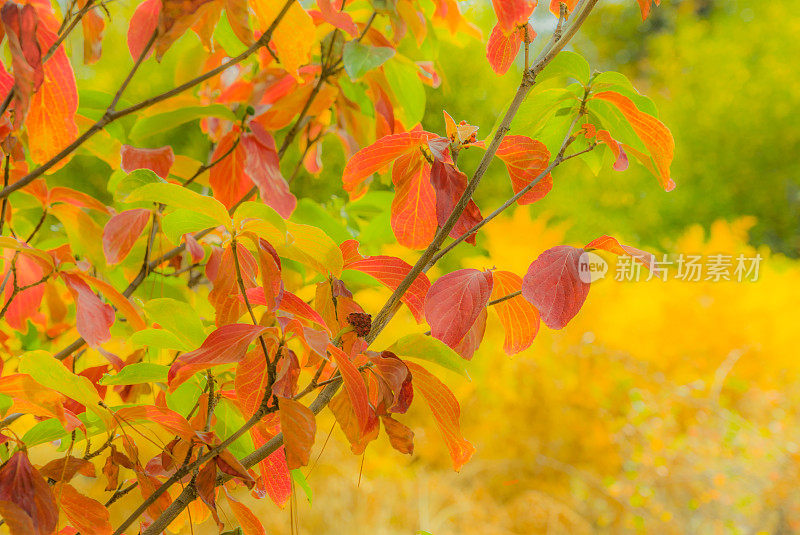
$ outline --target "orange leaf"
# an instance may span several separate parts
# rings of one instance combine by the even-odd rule
[[[259,347],[247,353],[237,365],[234,381],[237,403],[243,415],[248,418],[253,415],[258,408],[265,394],[265,388],[268,382],[267,363],[262,349]]]
[[[390,416],[381,416],[381,420],[388,437],[393,448],[402,453],[413,455],[414,445],[413,441],[414,437],[414,433],[411,429],[400,422],[394,419]]]
[[[639,5],[643,22],[647,18],[650,12],[650,8],[651,1],[655,1],[656,6],[660,5],[660,0],[637,0]]]
[[[286,459],[285,447],[282,446],[258,463],[261,475],[257,483],[257,490],[262,493],[266,491],[275,504],[281,507],[285,506],[291,495],[291,481]],[[269,438],[264,433],[259,425],[251,428],[250,433],[256,448],[263,446]]]
[[[287,398],[279,398],[280,418],[281,428],[284,438],[285,449],[288,469],[291,470],[308,464],[316,433],[316,425],[314,413],[308,407],[297,401]]]
[[[395,235],[400,244],[413,249],[423,249],[429,245],[437,231],[436,194],[431,182],[431,165],[419,154],[412,153],[402,156],[394,165],[392,179],[395,186],[395,196],[392,202],[390,222]]]
[[[80,493],[69,484],[61,484],[56,488],[56,493],[59,497],[61,507],[73,526],[83,533],[98,535],[110,535],[113,531],[111,525],[107,508],[99,502]]]
[[[334,345],[328,344],[328,351],[337,365],[343,379],[344,385],[350,399],[354,412],[359,424],[360,433],[362,437],[367,435],[372,432],[378,423],[376,415],[369,403],[369,397],[365,381],[360,372],[347,355]]]
[[[0,393],[7,395],[13,399],[18,412],[26,412],[40,417],[49,418],[53,417],[59,420],[69,432],[82,423],[79,420],[64,410],[64,403],[66,399],[62,394],[41,385],[35,381],[27,374],[14,374],[0,377]]]
[[[242,531],[243,535],[266,535],[266,532],[261,522],[255,514],[246,506],[232,497],[226,490],[228,502],[237,520]]]
[[[268,328],[260,326],[247,324],[230,324],[223,326],[211,333],[197,350],[182,355],[173,363],[168,374],[169,387],[171,392],[198,371],[217,365],[238,362],[244,357],[248,347],[253,341]]]
[[[630,256],[647,268],[652,271],[655,267],[655,256],[651,253],[626,245],[621,244],[617,239],[607,235],[605,235],[588,243],[584,248],[585,250],[600,249],[613,253],[620,256]]]
[[[527,24],[528,20],[538,3],[538,0],[492,0],[493,7],[498,20],[498,25],[508,32],[523,24]]]
[[[106,282],[75,270],[74,274],[88,283],[106,298],[126,319],[134,330],[139,330],[143,329],[147,326],[129,299],[116,290],[113,286]]]
[[[158,34],[153,47],[155,51],[156,58],[160,60],[173,43],[179,38],[196,22],[202,18],[207,10],[219,9],[218,5],[212,0],[161,0],[162,7],[158,21]]]
[[[670,130],[658,119],[646,113],[640,111],[630,99],[614,91],[606,91],[597,94],[592,97],[610,102],[620,110],[630,124],[634,131],[644,144],[652,161],[655,167],[657,177],[661,185],[667,192],[675,188],[675,183],[670,176],[670,168],[674,155],[675,143]]]
[[[249,25],[249,19],[248,4],[247,0],[225,0],[225,9],[227,17],[234,34],[238,37],[241,42],[248,46],[254,43],[253,33]]]
[[[317,4],[324,20],[334,26],[349,33],[353,37],[357,37],[359,33],[357,28],[350,14],[343,12],[336,8],[331,4],[331,0],[317,0]]]
[[[540,320],[538,310],[523,297],[519,295],[494,305],[493,307],[497,312],[505,333],[504,350],[509,356],[518,353],[530,346],[538,333]],[[492,301],[521,290],[522,286],[522,278],[515,274],[505,271],[493,271],[493,278],[494,283],[491,297]]]
[[[514,29],[507,33],[498,22],[494,27],[487,43],[487,58],[493,70],[499,75],[503,75],[508,71],[517,55],[524,37],[524,33],[518,29]]]
[[[122,421],[132,420],[152,422],[157,424],[166,430],[188,441],[192,441],[195,437],[195,431],[187,420],[180,414],[167,408],[153,405],[140,405],[120,408],[115,414]]]
[[[356,256],[352,257],[350,262],[346,263],[344,268],[360,271],[373,277],[390,289],[395,290],[413,266],[398,258],[390,256],[377,256],[361,257],[357,250],[358,244],[355,240],[348,240],[340,246],[344,254],[347,247],[354,246]],[[424,313],[423,309],[425,298],[430,287],[430,283],[425,273],[420,273],[412,283],[401,299],[409,308],[419,324],[424,320]]]
[[[84,41],[84,64],[90,64],[94,63],[100,59],[102,52],[102,41],[105,22],[101,15],[94,9],[91,9],[83,15],[82,22]]]
[[[229,209],[247,193],[251,187],[250,182],[245,175],[245,169],[247,154],[242,143],[236,142],[240,133],[238,126],[225,135],[217,145],[211,159],[213,161],[224,158],[210,169],[209,181],[215,198],[224,204]]]
[[[272,36],[275,52],[283,67],[291,74],[296,76],[298,69],[309,61],[315,41],[315,27],[312,19],[299,3],[293,2],[290,8],[276,28]],[[257,17],[261,31],[265,31],[269,27],[283,7],[283,3],[272,1],[260,1],[251,3]]]
[[[576,6],[579,0],[551,0],[550,5],[550,10],[554,15],[559,16],[560,14],[560,3],[566,4],[567,8],[567,13],[571,13]]]
[[[41,264],[26,254],[18,254],[15,261],[15,270],[10,269],[14,254],[11,249],[4,249],[0,256],[3,260],[2,280],[7,280],[4,290],[4,305],[8,306],[5,317],[6,322],[14,329],[19,330],[23,329],[28,319],[38,312],[45,289],[45,284],[39,284],[14,294],[14,287],[25,287],[41,280],[45,272]],[[8,305],[8,301],[13,296],[13,300]]]
[[[31,159],[38,164],[44,163],[72,142],[78,136],[78,128],[75,119],[78,103],[77,87],[72,67],[62,44],[54,54],[44,65],[44,82],[39,91],[34,94],[27,121],[28,141]],[[39,25],[37,32],[43,50],[47,50],[56,40],[56,35]],[[67,162],[65,158],[53,170]]]
[[[460,408],[457,400],[450,390],[441,381],[420,365],[411,362],[405,361],[412,375],[414,388],[422,394],[431,410],[447,445],[453,462],[454,469],[458,471],[472,456],[475,450],[474,446],[461,435],[460,424]]]
[[[170,145],[152,149],[138,148],[125,144],[121,147],[121,169],[127,173],[131,173],[134,169],[149,169],[162,178],[166,179],[174,162],[174,153]]]
[[[138,485],[143,500],[147,500],[162,484],[158,479],[139,470],[136,470]],[[157,518],[173,503],[169,491],[166,491],[148,506],[147,513],[153,519]]]
[[[515,194],[535,180],[548,166],[550,154],[544,144],[527,136],[515,135],[505,136],[496,153],[497,157],[504,161],[510,176]],[[543,177],[528,191],[517,200],[520,205],[530,204],[543,198],[552,188],[552,177],[549,173]]]

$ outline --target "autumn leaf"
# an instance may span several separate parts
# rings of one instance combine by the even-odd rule
[[[111,265],[121,262],[128,254],[150,219],[151,211],[144,209],[134,209],[121,212],[109,219],[103,230],[103,249],[107,262]]]
[[[342,243],[340,247],[344,253],[349,248],[353,248],[356,252],[345,265],[345,269],[356,270],[371,276],[392,290],[396,290],[400,283],[410,271],[412,266],[399,258],[384,255],[363,257],[358,253],[358,243],[354,239]],[[414,280],[411,285],[400,299],[406,304],[418,322],[422,322],[424,318],[424,300],[431,285],[425,273],[420,273]]]
[[[504,161],[511,179],[513,191],[518,193],[536,179],[548,166],[550,154],[544,144],[525,136],[517,135],[505,136],[496,153],[497,157]],[[549,173],[543,177],[528,191],[519,198],[517,202],[522,205],[530,204],[543,198],[552,188],[552,177]]]
[[[63,424],[66,430],[70,431],[83,423],[74,416],[64,409],[65,397],[53,389],[47,388],[35,381],[30,375],[19,373],[0,377],[0,393],[11,397],[14,401],[14,405],[18,412],[23,412],[46,418],[56,418]]]
[[[258,463],[261,476],[257,482],[256,490],[261,493],[266,492],[277,506],[284,507],[291,496],[291,481],[286,458],[285,447],[283,445]],[[255,447],[259,448],[265,444],[269,437],[261,431],[261,427],[257,425],[249,430]]]
[[[226,488],[226,495],[230,506],[239,524],[243,535],[266,535],[266,532],[261,522],[258,518],[247,506],[236,500],[228,493]]]
[[[414,434],[412,430],[400,422],[387,415],[382,415],[381,420],[392,447],[401,453],[413,455],[414,447]]]
[[[4,317],[9,326],[18,330],[22,330],[28,318],[32,317],[39,309],[45,290],[45,284],[32,285],[41,280],[45,272],[41,264],[29,256],[24,254],[15,255],[12,251],[7,249],[2,252],[3,265],[2,274],[3,280],[7,280],[4,290],[4,306],[8,306]],[[14,294],[14,286],[25,289]],[[11,269],[12,260],[15,264],[15,269]]]
[[[128,174],[137,169],[149,169],[162,178],[166,179],[174,162],[174,155],[172,147],[168,145],[162,147],[150,149],[144,148],[137,148],[130,145],[123,144],[120,152],[121,158],[121,169]]]
[[[454,210],[457,203],[467,188],[467,176],[453,165],[437,159],[433,163],[431,171],[431,183],[436,192],[436,213],[439,227],[443,227],[445,223]],[[459,237],[483,220],[481,213],[476,203],[471,198],[461,215],[448,235],[454,239]],[[472,245],[476,244],[476,235],[472,234],[464,240]]]
[[[153,405],[135,405],[137,406],[123,407],[119,409],[115,412],[115,417],[123,422],[138,421],[155,423],[171,433],[180,437],[190,442],[195,439],[195,430],[186,419],[180,414],[167,408]]]
[[[146,501],[161,485],[160,481],[153,476],[137,469],[136,474],[138,485],[142,499]],[[171,505],[172,501],[169,491],[166,491],[153,501],[150,504],[147,508],[147,514],[153,518],[157,518]]]
[[[78,106],[78,93],[74,74],[63,44],[44,65],[44,81],[40,89],[33,96],[27,120],[28,142],[31,158],[35,162],[40,164],[46,162],[71,143],[79,135],[75,116]],[[42,25],[38,25],[37,32],[39,42],[43,50],[47,50],[56,40],[56,35]],[[67,162],[62,159],[57,168]]]
[[[245,167],[247,159],[247,153],[245,147],[238,140],[240,133],[238,126],[225,135],[216,146],[212,156],[212,161],[220,161],[210,169],[209,182],[212,188],[214,198],[221,202],[228,210],[243,197],[250,188],[250,182],[245,175]]]
[[[638,109],[635,103],[627,97],[614,91],[605,91],[595,94],[592,98],[607,101],[614,105],[623,115],[643,143],[649,154],[645,156],[629,147],[628,151],[635,155],[648,169],[656,175],[661,185],[667,192],[675,188],[675,184],[670,175],[670,166],[674,156],[675,142],[669,129],[658,119]]]
[[[538,0],[492,0],[492,4],[500,27],[508,33],[519,26],[527,23],[534,10],[538,3]]]
[[[312,18],[299,3],[293,2],[279,25],[275,28],[272,38],[276,55],[287,72],[296,77],[299,68],[308,63],[315,40],[315,28]],[[261,31],[265,31],[275,19],[283,6],[281,2],[262,2],[258,1],[251,4],[255,12]]]
[[[498,23],[493,29],[491,34],[487,43],[487,58],[493,70],[499,75],[503,75],[508,71],[517,55],[524,38],[524,33],[518,30],[514,30],[508,33]],[[532,28],[528,31],[533,32]]]
[[[252,45],[254,42],[253,32],[249,24],[249,17],[248,2],[245,0],[225,0],[225,11],[232,30],[242,43],[248,46]]]
[[[651,6],[651,2],[655,2],[658,7],[660,4],[661,0],[638,0],[637,1],[639,5],[643,22],[647,18],[650,12]]]
[[[91,347],[97,347],[111,338],[110,327],[114,322],[115,316],[113,308],[109,305],[102,302],[81,277],[68,273],[61,273],[61,277],[66,284],[76,303],[76,320],[78,332]]]
[[[394,164],[392,176],[392,181],[395,186],[395,196],[392,202],[390,223],[399,244],[413,249],[423,249],[429,245],[436,233],[437,226],[436,207],[436,194],[431,182],[431,167],[421,154],[411,153],[400,157]]]
[[[162,6],[161,0],[143,0],[137,7],[133,14],[129,23],[127,35],[127,43],[132,58],[135,62],[141,55],[157,28]]]
[[[90,9],[83,16],[81,20],[84,39],[84,64],[92,64],[96,62],[100,59],[102,52],[102,42],[105,22],[101,15],[94,9]]]
[[[47,482],[31,464],[25,451],[17,451],[0,469],[0,504],[10,502],[17,507],[4,507],[4,518],[6,509],[12,513],[15,524],[20,527],[28,524],[21,515],[22,511],[30,520],[34,531],[14,533],[13,535],[26,535],[30,532],[34,535],[49,535],[55,530],[58,519],[58,508],[51,489]]]
[[[601,249],[615,254],[621,256],[629,256],[639,262],[647,269],[653,271],[656,265],[655,256],[651,253],[626,245],[621,244],[617,239],[607,235],[605,235],[592,241],[583,248],[588,251],[595,249]]]
[[[554,15],[559,16],[560,14],[560,4],[563,3],[566,5],[568,14],[572,12],[576,6],[579,0],[551,0],[549,8]]]
[[[267,371],[267,361],[262,349],[258,348],[249,352],[237,364],[234,382],[237,403],[242,413],[246,417],[252,416],[260,405],[264,396],[269,394],[266,390],[269,378]]]
[[[335,27],[345,31],[353,37],[357,37],[359,33],[358,29],[353,20],[351,15],[333,6],[331,0],[317,0],[317,4],[323,19]],[[336,3],[340,4],[343,2],[339,1]]]
[[[358,369],[344,352],[334,345],[328,344],[328,351],[336,364],[340,372],[354,412],[359,424],[359,430],[362,437],[368,435],[378,423],[377,418],[373,409],[369,403],[369,398],[365,381]]]
[[[110,521],[110,516],[106,507],[99,502],[78,492],[72,485],[63,483],[57,486],[56,490],[61,508],[73,526],[83,533],[101,535],[110,535],[113,531]]]
[[[504,344],[504,350],[509,356],[518,353],[530,346],[538,333],[540,319],[538,310],[523,297],[519,295],[495,304],[492,308],[497,312],[505,333]],[[522,285],[522,278],[515,274],[507,271],[493,271],[493,285],[491,297],[493,301],[521,291]]]
[[[246,162],[244,172],[251,182],[258,187],[260,196],[263,202],[274,209],[285,218],[289,218],[296,207],[297,201],[295,197],[291,192],[288,184],[281,173],[277,151],[273,137],[258,122],[250,122],[251,132],[243,135],[241,143],[245,154]]]
[[[588,294],[591,284],[582,280],[579,274],[579,260],[585,250],[567,246],[557,246],[545,251],[531,264],[522,282],[522,295],[537,308],[545,324],[552,329],[561,329],[578,313]]]
[[[449,450],[455,471],[460,471],[461,467],[471,458],[475,450],[474,446],[461,436],[460,423],[460,408],[457,400],[450,390],[437,378],[421,366],[412,362],[405,361],[412,375],[414,388],[422,394],[432,412]]]
[[[281,428],[283,435],[288,469],[291,470],[308,464],[312,447],[315,439],[316,425],[314,413],[307,407],[301,403],[288,398],[279,398],[280,418]]]
[[[153,46],[156,58],[159,61],[174,42],[199,20],[203,17],[208,10],[215,10],[219,7],[211,0],[161,0],[162,7],[159,15],[157,28],[158,33]]]
[[[197,350],[179,356],[171,366],[168,376],[170,391],[174,391],[178,386],[187,380],[196,372],[217,365],[237,362],[244,358],[248,346],[268,328],[246,324],[235,324],[224,325],[211,333]]]
[[[42,51],[37,39],[38,15],[33,5],[29,4],[22,6],[13,2],[6,2],[2,7],[0,14],[5,32],[8,37],[9,47],[11,52],[15,91],[15,107],[14,128],[20,128],[27,116],[33,94],[39,90],[44,80],[44,72],[42,66]]]
[[[217,464],[212,460],[207,462],[199,471],[195,479],[195,485],[198,495],[205,504],[211,513],[220,531],[223,529],[224,525],[220,520],[217,512],[216,497],[216,486]]]
[[[492,273],[488,271],[483,272],[475,269],[463,269],[444,275],[434,282],[426,297],[425,306],[425,316],[431,327],[431,335],[449,346],[454,348],[468,332],[488,302],[492,289],[493,282]]]
[[[483,308],[470,328],[458,344],[452,349],[457,353],[465,360],[471,360],[481,343],[485,334],[487,318],[488,314],[486,308]]]
[[[87,477],[96,477],[95,467],[90,461],[72,456],[66,456],[50,461],[39,469],[40,474],[45,478],[53,479],[55,481],[69,482],[77,473]]]

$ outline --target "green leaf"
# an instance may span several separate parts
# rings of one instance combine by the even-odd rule
[[[330,274],[340,277],[344,264],[341,251],[336,243],[321,229],[314,226],[299,224],[287,221],[286,226],[289,233],[289,240],[284,244],[273,244],[279,255],[299,262],[310,267],[326,277]]]
[[[211,116],[236,121],[235,115],[225,106],[216,104],[205,106],[189,106],[139,119],[130,130],[129,137],[134,141],[140,141],[154,135],[166,132],[188,122]]]
[[[179,338],[187,343],[190,348],[196,348],[201,346],[206,337],[202,322],[194,308],[185,302],[169,298],[156,298],[145,302],[144,309],[148,320],[175,334]]]
[[[90,411],[95,412],[109,427],[114,423],[111,414],[99,405],[101,400],[91,381],[86,377],[77,375],[68,370],[61,361],[57,360],[50,354],[44,351],[32,351],[20,356],[19,371],[29,375],[38,383],[49,387],[84,405]]]
[[[163,217],[161,225],[162,229],[171,242],[176,244],[180,243],[184,234],[197,232],[209,228],[218,226],[216,220],[209,216],[194,210],[179,208]]]
[[[315,226],[323,230],[338,243],[345,241],[353,237],[341,220],[335,217],[313,200],[307,198],[303,198],[298,201],[296,208],[292,214],[291,219],[296,222]]]
[[[231,227],[231,219],[224,205],[212,197],[202,195],[175,184],[161,183],[156,183],[143,186],[133,191],[125,198],[125,202],[148,201],[161,203],[171,207],[193,210],[203,214],[214,220],[217,225]]]
[[[223,49],[229,57],[235,57],[244,52],[247,48],[234,33],[227,17],[227,12],[223,12],[219,19],[213,34],[215,40]]]
[[[97,381],[102,385],[126,385],[156,382],[166,383],[169,366],[158,364],[141,362],[127,365],[115,374],[105,374]]]
[[[344,68],[350,79],[355,81],[360,78],[367,72],[378,67],[394,56],[396,52],[393,48],[387,47],[375,47],[362,44],[358,41],[354,40],[350,40],[343,46],[343,58]]]
[[[398,56],[384,64],[383,68],[386,79],[399,106],[395,108],[395,112],[399,114],[402,122],[408,130],[421,122],[425,111],[426,97],[423,84],[417,73],[418,67],[413,62],[402,56]]]
[[[233,217],[235,227],[245,230],[249,230],[268,241],[274,246],[279,243],[285,242],[287,238],[287,231],[286,222],[280,214],[268,205],[258,202],[248,201],[241,204],[236,210]]]
[[[223,398],[219,402],[215,408],[214,413],[216,420],[215,430],[218,436],[225,438],[231,435],[242,427],[246,423],[244,418],[232,402]],[[255,449],[252,439],[249,433],[245,433],[232,443],[228,448],[234,456],[241,459],[250,453]]]
[[[641,152],[647,152],[645,145],[633,129],[627,119],[617,107],[611,103],[600,99],[590,99],[587,103],[586,108],[590,115],[590,118],[595,117],[597,118],[596,126],[601,129],[608,130],[616,140],[626,144]]]
[[[578,106],[579,102],[574,99],[574,95],[566,89],[560,88],[556,89],[548,89],[531,93],[521,105],[512,123],[511,133],[525,135],[532,138],[537,139],[539,134],[560,109],[570,109]]]
[[[108,191],[114,196],[115,200],[120,201],[126,197],[135,190],[145,185],[153,183],[166,183],[166,181],[148,169],[138,169],[128,174],[121,170],[115,170],[107,184]]]
[[[313,504],[313,491],[307,481],[301,470],[298,468],[290,471],[291,478],[304,492],[309,503],[309,504]]]
[[[362,113],[369,117],[374,117],[374,106],[369,98],[363,85],[354,83],[348,79],[343,77],[341,77],[336,80],[345,97],[357,105]]]
[[[639,110],[652,116],[658,118],[658,111],[653,101],[649,98],[639,93],[626,76],[620,73],[612,71],[597,74],[592,80],[591,85],[593,93],[599,93],[605,91],[615,91],[631,99],[636,105]]]
[[[137,347],[145,347],[155,349],[169,349],[183,351],[190,351],[195,348],[170,331],[163,329],[148,328],[136,332],[131,335],[130,340],[133,345]]]
[[[466,377],[469,377],[466,366],[466,361],[462,358],[451,348],[439,340],[430,336],[420,333],[415,333],[403,337],[396,341],[388,350],[399,356],[408,357],[424,360],[438,364],[443,367]]]
[[[57,419],[54,418],[39,422],[32,427],[23,435],[22,440],[27,447],[31,447],[42,444],[54,441],[64,437],[68,434],[62,424]]]
[[[575,79],[585,85],[588,84],[590,75],[590,67],[587,61],[579,54],[569,51],[561,51],[536,77],[536,82],[539,83],[552,78],[561,77],[566,77]]]

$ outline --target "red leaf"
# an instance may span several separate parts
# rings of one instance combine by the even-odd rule
[[[16,268],[13,272],[10,267],[14,255],[12,249],[5,249],[2,254],[4,265],[2,280],[7,280],[4,291],[4,306],[14,293],[13,286],[24,287],[30,285],[40,280],[44,274],[42,266],[30,257],[21,253],[15,257]],[[6,311],[5,319],[12,328],[18,330],[23,330],[26,320],[38,312],[45,290],[45,284],[40,284],[17,293],[13,298]]]
[[[205,255],[205,252],[193,235],[187,233],[183,235],[187,250],[191,256],[192,262],[196,263],[203,259]]]
[[[493,7],[498,20],[498,25],[502,26],[506,31],[510,31],[519,26],[527,23],[534,10],[538,3],[538,0],[492,0]]]
[[[244,171],[247,176],[258,188],[262,201],[273,208],[285,218],[289,218],[294,210],[297,202],[281,172],[274,139],[261,125],[255,122],[251,122],[252,133],[243,134],[242,139],[243,150],[246,154],[246,165]]]
[[[118,313],[124,316],[134,330],[140,330],[146,328],[147,325],[129,299],[117,290],[109,283],[91,276],[79,271],[74,271],[73,274],[92,286],[95,290],[99,292],[116,308]]]
[[[420,365],[405,360],[412,374],[414,388],[420,392],[427,402],[440,429],[450,453],[455,470],[458,471],[472,456],[475,450],[474,446],[461,436],[460,423],[460,408],[457,400],[450,390],[442,382]]]
[[[58,519],[58,509],[52,491],[46,481],[31,464],[26,453],[18,450],[3,466],[0,470],[0,501],[11,502],[21,509],[31,519],[34,530],[32,534],[41,535],[48,535],[55,530]],[[21,519],[18,510],[14,510],[14,517]]]
[[[68,484],[61,484],[56,488],[61,507],[73,526],[83,533],[98,535],[110,535],[113,531],[110,523],[109,512],[103,504],[78,492],[75,488]]]
[[[557,246],[545,251],[530,265],[522,283],[522,295],[539,310],[543,322],[552,329],[561,329],[578,313],[588,294],[591,284],[582,280],[579,275],[579,259],[585,250],[567,246]]]
[[[496,153],[497,157],[505,162],[512,182],[512,188],[516,194],[540,175],[548,166],[550,154],[544,144],[525,136],[515,135],[505,136]],[[550,173],[543,177],[528,191],[517,200],[520,205],[530,204],[543,198],[552,188],[552,177]]]
[[[124,422],[128,420],[145,421],[156,423],[171,433],[180,437],[190,442],[195,439],[195,431],[187,420],[180,414],[167,408],[153,405],[139,405],[120,408],[114,415]]]
[[[15,89],[15,108],[14,127],[19,128],[24,122],[29,109],[33,93],[39,90],[44,80],[44,73],[41,60],[42,52],[37,39],[38,15],[33,5],[29,4],[21,6],[13,2],[5,2],[0,13],[5,33],[8,37],[14,75]]]
[[[97,347],[111,338],[110,328],[115,318],[114,310],[109,304],[103,303],[82,278],[76,275],[68,273],[60,273],[76,303],[76,314],[77,330],[90,347]]]
[[[167,145],[162,147],[152,149],[138,148],[125,144],[121,148],[121,169],[127,173],[131,173],[135,169],[149,169],[165,180],[169,176],[169,171],[174,162],[174,154],[171,146]]]
[[[347,247],[355,244],[356,249],[355,253],[359,257],[351,256],[351,261],[345,264],[344,268],[355,270],[368,274],[392,290],[396,290],[400,283],[413,267],[406,262],[398,258],[390,256],[376,256],[362,257],[357,251],[357,242],[349,239],[340,246],[344,254]],[[430,287],[430,283],[425,273],[419,273],[401,299],[408,307],[419,324],[424,320],[424,308],[425,297]]]
[[[250,182],[244,173],[247,156],[243,143],[236,143],[239,135],[239,130],[237,126],[225,135],[217,145],[212,156],[212,161],[222,160],[210,169],[209,181],[214,197],[224,204],[226,208],[230,208],[241,199],[250,188]]]
[[[238,362],[244,357],[248,347],[255,339],[267,329],[266,327],[243,324],[231,324],[223,326],[211,333],[197,350],[182,355],[173,363],[168,374],[169,387],[171,392],[196,372],[217,365]]]
[[[437,226],[436,209],[436,194],[431,183],[431,167],[419,152],[402,156],[395,162],[392,175],[392,181],[395,186],[395,194],[391,207],[390,223],[399,244],[414,249],[423,249],[429,245],[436,233]]]
[[[316,425],[314,413],[307,407],[301,403],[288,398],[279,398],[280,416],[281,429],[284,437],[287,465],[289,470],[295,469],[308,464],[316,433]]]
[[[283,445],[263,460],[259,462],[259,467],[261,475],[257,483],[257,489],[261,492],[266,491],[275,504],[280,507],[284,507],[288,501],[291,495],[291,482],[289,470],[287,466],[285,447]],[[268,438],[261,430],[260,426],[254,426],[250,431],[255,447],[258,448],[267,442]]]
[[[353,37],[357,37],[359,33],[357,27],[353,21],[352,17],[347,13],[335,9],[331,3],[331,0],[317,0],[317,4],[325,21],[338,28],[347,32]]]
[[[485,334],[486,324],[488,314],[485,308],[481,310],[479,315],[466,334],[458,344],[454,347],[454,351],[467,360],[471,360],[481,343]]]
[[[441,276],[431,287],[425,300],[425,312],[426,318],[431,327],[431,335],[453,348],[462,340],[487,304],[492,290],[493,280],[491,272],[484,272],[474,269],[463,269]]]
[[[146,0],[138,5],[131,18],[127,34],[127,41],[129,50],[134,61],[138,59],[157,27],[162,5],[161,0]]]
[[[369,397],[365,381],[360,372],[347,355],[334,345],[330,344],[328,350],[337,366],[342,376],[345,388],[347,392],[355,414],[359,424],[359,428],[362,438],[373,431],[378,422],[374,411],[369,404]]]
[[[133,209],[119,213],[108,220],[103,231],[103,248],[107,262],[111,265],[118,263],[125,258],[149,221],[151,213],[148,209]]]
[[[343,173],[343,179],[344,189],[350,193],[351,199],[359,196],[364,193],[359,187],[363,181],[402,155],[422,146],[429,138],[438,136],[426,132],[415,131],[389,135],[378,139],[375,143],[360,150],[348,160]]]
[[[467,176],[451,164],[436,159],[432,165],[431,178],[432,185],[436,192],[436,208],[438,224],[441,228],[453,211],[458,201],[466,190],[467,182]],[[477,224],[483,219],[479,209],[474,201],[470,200],[462,214],[448,235],[454,239],[459,237]],[[473,234],[464,240],[474,246],[477,237]]]
[[[25,510],[20,507],[13,502],[5,500],[0,500],[0,515],[9,529],[10,535],[30,535],[38,532],[35,527],[32,520]]]
[[[518,29],[514,29],[507,33],[498,22],[494,27],[487,43],[487,58],[493,70],[499,75],[503,75],[508,71],[517,55],[524,38],[524,33]]]
[[[493,309],[497,312],[505,333],[504,350],[509,356],[518,353],[530,346],[538,333],[540,320],[539,311],[522,296],[518,295],[494,305]],[[522,279],[516,274],[505,271],[496,271],[492,273],[494,282],[491,299],[495,300],[521,290],[522,286]]]
[[[625,117],[638,137],[642,140],[649,154],[643,164],[650,167],[654,167],[654,171],[661,185],[667,192],[675,188],[675,184],[670,175],[670,168],[674,155],[675,143],[670,130],[658,119],[639,110],[631,99],[613,91],[604,91],[593,96],[595,98],[607,101],[615,105]]]
[[[605,235],[588,243],[584,248],[585,250],[600,249],[622,256],[630,256],[639,262],[649,270],[653,270],[655,266],[655,256],[651,253],[626,245],[622,245],[617,239],[607,235]]]
[[[629,164],[626,152],[623,149],[620,143],[613,139],[608,131],[604,130],[597,131],[597,137],[598,143],[604,143],[609,146],[616,159],[613,165],[613,169],[617,171],[623,171],[627,169]]]

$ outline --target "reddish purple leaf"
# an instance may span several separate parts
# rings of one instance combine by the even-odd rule
[[[474,269],[463,269],[448,274],[441,277],[432,285],[425,302],[425,316],[431,327],[432,336],[440,340],[449,346],[455,348],[468,332],[485,307],[491,294],[493,281],[491,272],[484,272]]]
[[[12,502],[17,508],[12,508],[14,513],[14,521],[18,520],[22,523],[27,524],[21,514],[22,510],[30,519],[34,531],[28,533],[35,535],[49,535],[55,530],[58,519],[58,508],[54,497],[49,485],[41,475],[31,464],[26,453],[18,450],[3,466],[0,470],[0,503]]]
[[[431,183],[436,191],[436,208],[438,224],[442,227],[452,212],[467,186],[467,176],[451,164],[435,159],[431,173]],[[474,201],[470,200],[462,214],[448,235],[454,239],[459,237],[474,226],[482,221],[482,216],[478,207]],[[476,240],[475,234],[471,234],[465,241],[474,245]]]
[[[252,132],[243,135],[241,142],[246,153],[246,163],[244,172],[251,181],[258,187],[262,201],[273,208],[285,218],[290,217],[296,206],[297,200],[290,190],[288,184],[281,173],[274,139],[261,125],[255,122],[250,122]]]
[[[522,295],[539,310],[542,321],[551,329],[561,329],[578,313],[588,294],[591,283],[582,281],[579,275],[579,260],[585,250],[569,246],[556,246],[542,253],[530,266],[522,284]]]

